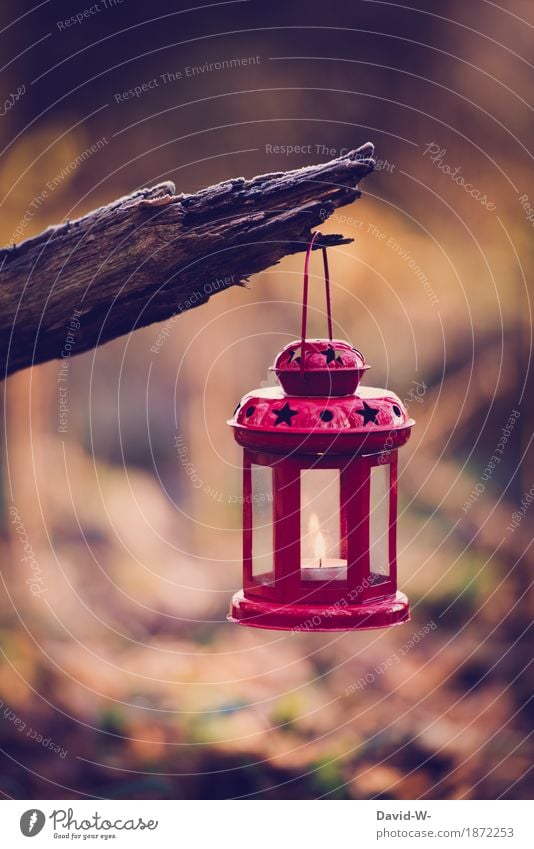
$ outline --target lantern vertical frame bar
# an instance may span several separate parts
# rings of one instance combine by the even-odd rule
[[[363,457],[349,457],[340,474],[341,498],[341,520],[346,522],[349,528],[347,536],[347,588],[352,598],[358,601],[364,598],[366,585],[365,580],[369,572],[369,474],[368,465]]]
[[[390,478],[389,491],[390,505],[389,528],[389,549],[390,575],[395,587],[397,587],[397,534],[398,512],[398,451],[392,451],[390,463]]]

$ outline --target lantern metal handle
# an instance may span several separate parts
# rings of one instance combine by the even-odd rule
[[[301,341],[301,351],[300,370],[304,373],[305,363],[306,332],[307,318],[309,275],[309,264],[312,250],[316,239],[323,235],[317,230],[313,235],[307,249],[304,268],[303,301]],[[327,316],[329,340],[332,341],[333,335],[331,309],[330,282],[328,260],[326,247],[321,246],[323,256],[323,260],[325,279],[325,285]]]

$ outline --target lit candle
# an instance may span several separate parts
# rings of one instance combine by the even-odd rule
[[[309,520],[309,534],[313,536],[313,540],[314,558],[302,559],[302,567],[301,576],[303,581],[313,581],[328,582],[334,580],[346,580],[347,574],[347,561],[343,559],[327,557],[325,536],[321,530],[318,518],[316,514],[312,513]]]

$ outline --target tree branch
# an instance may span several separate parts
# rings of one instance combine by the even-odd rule
[[[163,320],[207,301],[210,295],[246,281],[249,276],[277,263],[283,256],[305,250],[312,230],[340,206],[350,203],[362,194],[355,187],[374,168],[373,146],[369,143],[344,156],[321,165],[259,176],[251,180],[233,179],[189,195],[175,195],[175,186],[169,182],[129,195],[71,222],[54,227],[16,247],[0,250],[0,361],[2,378],[27,366],[63,356],[61,352],[81,353],[135,329]],[[321,244],[336,245],[353,241],[338,235],[327,235]]]

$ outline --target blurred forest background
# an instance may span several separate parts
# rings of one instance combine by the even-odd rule
[[[533,231],[527,204],[534,205],[531,176],[532,6],[525,0],[506,3],[413,0],[409,7],[385,2],[228,2],[191,9],[175,3],[99,0],[81,22],[63,23],[91,3],[1,3],[2,85],[0,222],[0,241],[9,245],[143,186],[169,179],[188,193],[227,178],[290,169],[325,160],[371,139],[380,167],[362,183],[363,199],[338,211],[322,229],[355,237],[353,244],[331,251],[335,334],[362,348],[373,367],[371,384],[388,386],[405,399],[418,427],[400,457],[399,586],[412,600],[412,623],[386,631],[298,635],[241,628],[224,621],[231,595],[241,584],[240,453],[225,422],[242,394],[262,382],[277,351],[298,333],[303,257],[293,257],[166,325],[154,325],[69,361],[66,418],[60,421],[59,361],[22,372],[5,381],[0,606],[0,793],[7,798],[530,798],[533,758],[531,532],[534,471],[528,460],[532,418],[530,266]],[[319,286],[312,293],[311,335],[324,333],[323,302]],[[210,70],[210,63],[246,58],[255,62]],[[300,153],[273,152],[275,146],[304,146]],[[35,561],[27,560],[21,534],[26,534]],[[69,164],[95,144],[97,149],[73,167]]]

